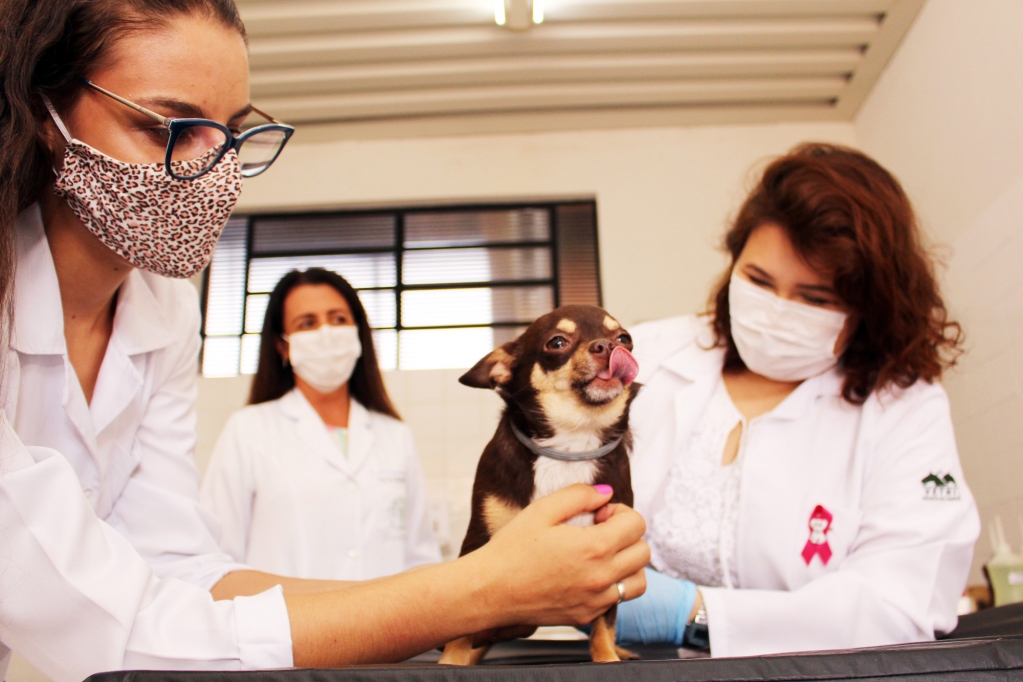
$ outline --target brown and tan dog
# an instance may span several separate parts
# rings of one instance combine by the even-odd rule
[[[530,502],[575,483],[610,485],[613,489],[612,502],[633,505],[629,460],[631,437],[628,430],[628,410],[640,387],[633,383],[638,370],[631,337],[612,316],[596,306],[575,305],[562,307],[536,320],[520,337],[489,353],[459,380],[470,387],[495,389],[507,403],[494,436],[480,458],[473,487],[471,520],[459,555],[465,555],[486,544],[493,535]],[[591,623],[590,650],[594,662],[616,661],[635,656],[614,645],[615,606]],[[474,648],[472,635],[447,643],[440,663],[472,666],[485,656],[488,646]],[[567,522],[576,525],[593,525],[593,514],[581,514]]]

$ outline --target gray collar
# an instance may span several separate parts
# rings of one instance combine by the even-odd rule
[[[558,451],[538,445],[524,434],[509,419],[509,424],[516,439],[536,455],[547,457],[562,461],[583,461],[599,459],[616,449],[623,440],[624,434],[597,449],[585,452],[573,453]]]

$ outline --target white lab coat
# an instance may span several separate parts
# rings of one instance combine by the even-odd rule
[[[318,414],[297,388],[279,399],[243,408],[231,417],[217,442],[201,490],[201,500],[222,522],[221,546],[227,553],[259,570],[305,578],[345,580],[363,580],[393,574],[419,564],[441,561],[441,555],[426,515],[425,483],[409,427],[398,420],[367,409],[353,399],[350,408],[347,458],[336,445]]]
[[[60,291],[37,205],[19,216],[12,347],[4,352],[2,385],[5,415],[15,431],[4,435],[0,474],[5,569],[0,571],[0,638],[55,680],[80,679],[95,672],[126,667],[161,668],[253,668],[291,665],[290,624],[280,588],[247,600],[214,603],[208,591],[226,572],[244,568],[219,549],[215,537],[216,520],[198,504],[198,475],[193,459],[199,314],[193,286],[134,270],[119,290],[113,330],[91,402],[87,404],[66,352]]]
[[[215,602],[208,591],[176,579],[160,580],[126,538],[96,516],[72,467],[60,453],[48,448],[23,446],[0,411],[0,515],[3,525],[0,558],[0,676],[5,673],[12,648],[54,682],[77,682],[94,673],[121,669],[226,670],[272,668],[292,664],[288,615],[280,586],[256,596]]]
[[[946,395],[941,386],[920,381],[910,387],[873,395],[860,407],[841,398],[842,376],[835,369],[804,382],[770,414],[749,424],[742,467],[735,558],[740,589],[702,588],[714,656],[742,656],[788,651],[856,647],[926,640],[955,628],[958,599],[964,588],[980,526],[975,504],[962,476]],[[673,458],[687,456],[687,446],[721,374],[723,351],[713,348],[707,324],[693,315],[644,324],[632,329],[643,387],[630,412],[635,444],[631,463],[636,508],[649,520],[663,507],[665,487]],[[818,504],[834,515],[826,538],[833,555],[826,566],[817,555],[807,564],[801,554],[810,539],[809,518]],[[958,487],[937,499],[923,480],[930,475],[951,474]]]

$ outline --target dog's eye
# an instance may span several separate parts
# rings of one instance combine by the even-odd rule
[[[569,345],[568,340],[564,337],[559,335],[552,338],[548,341],[546,345],[548,349],[555,350],[559,350],[563,349]]]
[[[616,342],[623,344],[632,344],[632,339],[630,335],[626,333],[622,333],[617,337]]]

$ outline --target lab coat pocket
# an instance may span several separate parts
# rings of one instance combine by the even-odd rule
[[[388,539],[404,539],[407,535],[406,512],[407,472],[403,470],[385,470],[378,474],[379,497],[378,502],[381,506],[378,518],[378,527],[383,536]]]
[[[103,520],[109,514],[133,474],[140,465],[141,457],[141,446],[134,440],[129,450],[118,444],[113,445],[107,471],[103,476],[100,488],[100,493],[96,506],[96,515]]]

